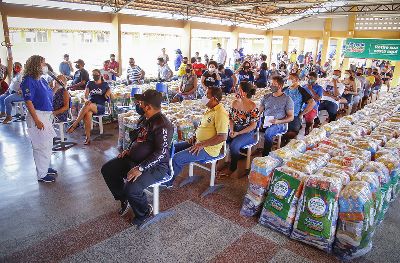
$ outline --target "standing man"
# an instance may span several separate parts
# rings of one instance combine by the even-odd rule
[[[74,75],[72,85],[68,88],[71,90],[85,90],[87,82],[89,81],[89,75],[87,71],[84,68],[85,63],[84,62],[82,59],[78,59],[78,60],[74,62],[77,70]]]
[[[217,49],[215,51],[213,56],[212,57],[217,63],[218,65],[221,64],[225,65],[227,57],[227,54],[225,50],[223,49],[222,48],[220,43],[217,43]]]
[[[294,120],[294,104],[292,99],[287,95],[283,93],[284,79],[280,76],[273,76],[271,84],[271,93],[265,95],[262,99],[260,103],[260,112],[263,112],[266,119],[263,126],[266,127],[264,138],[265,138],[263,156],[268,156],[272,148],[273,142],[273,137],[279,134],[286,132],[286,124]]]
[[[151,216],[153,207],[148,202],[144,189],[165,177],[169,171],[169,148],[171,144],[173,133],[173,125],[161,111],[162,94],[154,90],[148,90],[141,94],[135,94],[135,99],[139,101],[138,105],[144,113],[145,120],[138,133],[137,139],[133,142],[129,148],[118,155],[118,157],[109,161],[102,167],[101,172],[108,187],[116,200],[121,201],[121,208],[119,212],[121,216],[125,215],[131,206],[135,216],[131,224],[139,226],[143,224],[145,220]]]
[[[140,84],[144,78],[145,74],[145,72],[137,65],[135,65],[135,61],[134,58],[130,58],[129,61],[129,65],[127,71],[127,77],[128,85],[135,84]]]
[[[166,49],[164,48],[161,49],[162,53],[157,57],[159,58],[163,58],[165,63],[167,64],[169,60],[169,57],[167,53],[166,55]]]
[[[116,76],[118,76],[119,72],[119,64],[116,60],[115,58],[115,54],[111,54],[110,56],[110,60],[109,69],[113,74],[112,76],[112,80],[116,80]]]
[[[297,62],[299,65],[301,69],[304,65],[305,61],[304,51],[300,51],[300,53],[297,58]]]
[[[73,78],[72,77],[71,73],[74,71],[72,65],[71,61],[69,59],[69,55],[67,54],[64,55],[64,60],[60,63],[59,68],[60,75],[61,74],[65,76],[69,79]]]
[[[176,52],[176,57],[174,62],[175,70],[176,71],[178,71],[183,59],[182,53],[180,49],[177,49]]]

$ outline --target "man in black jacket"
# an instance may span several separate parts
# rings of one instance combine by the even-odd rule
[[[131,224],[140,225],[152,214],[152,207],[148,204],[146,195],[144,191],[147,187],[162,179],[169,171],[169,148],[172,140],[173,132],[173,127],[171,123],[161,111],[162,94],[154,90],[148,90],[141,94],[136,94],[135,97],[139,102],[139,106],[143,111],[145,119],[140,128],[136,139],[127,150],[124,151],[115,158],[107,162],[101,169],[104,179],[115,199],[121,201],[121,208],[119,212],[121,216],[125,215],[131,206],[135,216]]]

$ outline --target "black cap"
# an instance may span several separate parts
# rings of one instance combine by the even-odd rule
[[[153,89],[148,89],[142,94],[135,94],[134,97],[136,100],[145,102],[157,108],[159,108],[161,107],[161,103],[163,99],[162,93],[159,92]]]
[[[81,65],[85,65],[84,61],[82,59],[78,59],[78,60],[73,63],[76,63]]]

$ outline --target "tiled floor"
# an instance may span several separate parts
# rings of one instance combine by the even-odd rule
[[[141,231],[129,226],[128,218],[121,218],[117,214],[119,204],[113,200],[99,172],[101,165],[116,155],[117,130],[114,124],[106,125],[106,132],[116,135],[102,141],[92,141],[91,146],[83,146],[83,132],[80,128],[70,139],[79,144],[65,152],[53,152],[52,164],[60,173],[55,184],[39,184],[36,180],[30,143],[27,137],[24,123],[13,123],[0,126],[0,262],[199,262],[338,262],[336,258],[316,249],[295,241],[257,224],[257,218],[245,218],[238,215],[247,185],[247,178],[223,180],[225,187],[220,192],[205,198],[198,197],[207,187],[209,178],[207,174],[200,173],[205,177],[196,185],[161,191],[161,210],[174,211],[174,215]],[[375,234],[372,251],[356,262],[400,262],[400,219],[399,200],[392,204],[384,222]],[[186,170],[182,176],[187,176]],[[177,183],[184,178],[178,178]]]

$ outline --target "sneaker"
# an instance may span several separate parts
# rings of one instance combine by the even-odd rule
[[[128,212],[130,208],[130,205],[128,201],[126,199],[125,201],[121,201],[121,207],[119,211],[118,210],[118,214],[122,217],[125,216]]]
[[[43,182],[48,183],[55,182],[55,178],[54,177],[50,175],[46,175],[45,177],[38,179],[39,182]]]
[[[142,225],[146,220],[150,218],[153,212],[153,206],[149,204],[148,205],[148,210],[146,214],[143,218],[139,218],[141,219],[135,217],[135,219],[134,217],[130,224],[133,226],[134,225],[136,225],[138,227]]]
[[[55,175],[59,173],[54,169],[50,168],[49,168],[48,169],[47,175]]]
[[[5,119],[4,119],[2,123],[4,124],[8,124],[11,120],[12,122],[12,117],[9,115],[7,115]]]

